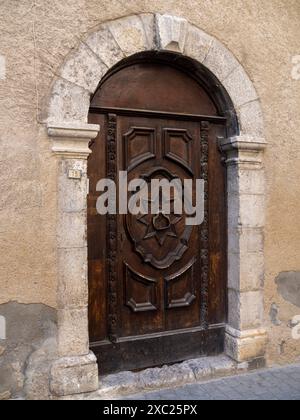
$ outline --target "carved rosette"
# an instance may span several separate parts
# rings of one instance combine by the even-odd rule
[[[109,340],[113,343],[116,343],[117,339],[117,260],[117,215],[108,214],[107,219],[108,245],[107,243],[108,288],[109,300],[108,304],[109,308],[108,327]],[[116,141],[117,116],[113,114],[109,114],[108,119],[108,128],[107,151],[107,174],[108,178],[116,182],[117,176],[117,145]]]
[[[201,315],[201,321],[203,326],[208,327],[208,298],[209,276],[209,205],[208,207],[209,189],[208,163],[209,155],[209,130],[210,126],[208,122],[201,122],[201,178],[205,181],[204,194],[204,221],[202,225],[201,232],[201,294],[202,298]]]

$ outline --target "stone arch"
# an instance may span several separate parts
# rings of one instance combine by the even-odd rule
[[[261,108],[258,96],[254,86],[242,66],[229,50],[215,38],[207,34],[195,26],[190,24],[184,19],[166,15],[141,14],[123,18],[103,24],[94,32],[81,42],[77,49],[69,55],[59,71],[60,76],[54,83],[50,97],[48,116],[48,123],[70,122],[86,123],[90,104],[90,97],[96,90],[99,82],[109,69],[125,58],[141,52],[154,50],[163,51],[171,51],[185,55],[206,67],[218,79],[220,86],[224,87],[231,99],[239,121],[241,135],[263,137],[263,121]]]
[[[220,147],[227,153],[228,177],[228,193],[229,279],[228,290],[229,316],[226,331],[226,353],[237,362],[252,361],[265,358],[266,334],[263,323],[263,296],[264,262],[263,243],[265,190],[264,185],[263,151],[267,144],[264,139],[263,118],[259,99],[254,86],[240,63],[222,43],[182,18],[166,15],[141,14],[123,18],[103,24],[91,34],[69,55],[59,71],[59,77],[53,82],[47,114],[48,135],[52,140],[52,149],[57,158],[58,169],[57,174],[58,191],[57,210],[58,333],[58,347],[59,359],[52,365],[50,383],[53,394],[60,396],[93,391],[98,387],[98,369],[95,357],[89,350],[88,323],[87,309],[88,305],[86,224],[87,158],[90,153],[89,143],[99,132],[100,126],[87,123],[91,95],[95,92],[101,79],[111,68],[124,59],[146,51],[163,51],[176,53],[188,57],[209,70],[216,80],[216,89],[226,91],[238,120],[235,131],[228,138],[220,139]]]

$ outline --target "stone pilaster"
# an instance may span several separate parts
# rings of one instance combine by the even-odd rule
[[[265,213],[265,180],[263,164],[263,152],[266,146],[265,139],[243,136],[226,139],[221,139],[221,149],[227,153],[228,183],[228,304],[229,311],[226,338],[226,353],[238,362],[249,361],[264,356],[267,336],[263,326],[264,302],[264,235]]]
[[[98,369],[95,356],[89,352],[88,321],[88,295],[86,218],[88,185],[87,172],[87,158],[90,153],[89,142],[97,136],[100,127],[96,125],[82,124],[68,124],[52,124],[48,126],[48,134],[52,139],[52,151],[57,157],[58,198],[57,203],[57,244],[58,278],[58,351],[60,358],[53,364],[51,372],[51,390],[56,396],[61,396],[93,391],[98,388]]]

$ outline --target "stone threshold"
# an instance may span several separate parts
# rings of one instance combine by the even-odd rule
[[[98,391],[92,393],[73,396],[70,399],[103,400],[115,400],[119,398],[136,394],[170,388],[179,387],[190,384],[204,382],[213,379],[243,374],[253,370],[265,367],[265,359],[257,359],[252,362],[238,363],[234,361],[227,356],[222,355],[215,357],[208,357],[190,360],[182,363],[166,366],[159,368],[152,368],[137,372],[123,372],[100,377],[99,381],[100,386]]]

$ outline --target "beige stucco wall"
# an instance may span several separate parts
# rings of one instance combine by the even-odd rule
[[[55,166],[44,124],[47,114],[46,106],[52,82],[59,68],[70,51],[102,22],[131,14],[147,12],[169,13],[184,17],[197,26],[220,40],[239,60],[253,82],[260,98],[265,120],[266,137],[269,145],[266,155],[267,188],[266,255],[266,323],[270,332],[269,361],[288,362],[300,357],[300,342],[292,339],[289,323],[294,316],[300,314],[300,308],[289,303],[278,294],[275,279],[282,272],[300,271],[300,259],[298,253],[300,246],[300,188],[299,184],[300,174],[300,81],[292,78],[292,57],[300,54],[300,0],[195,0],[177,1],[135,0],[123,2],[114,0],[34,0],[3,0],[0,5],[0,55],[6,59],[6,74],[0,82],[0,253],[0,304],[13,300],[22,303],[40,303],[56,307],[56,270],[55,237],[56,181]],[[269,314],[272,303],[278,308],[278,325],[272,323]]]

